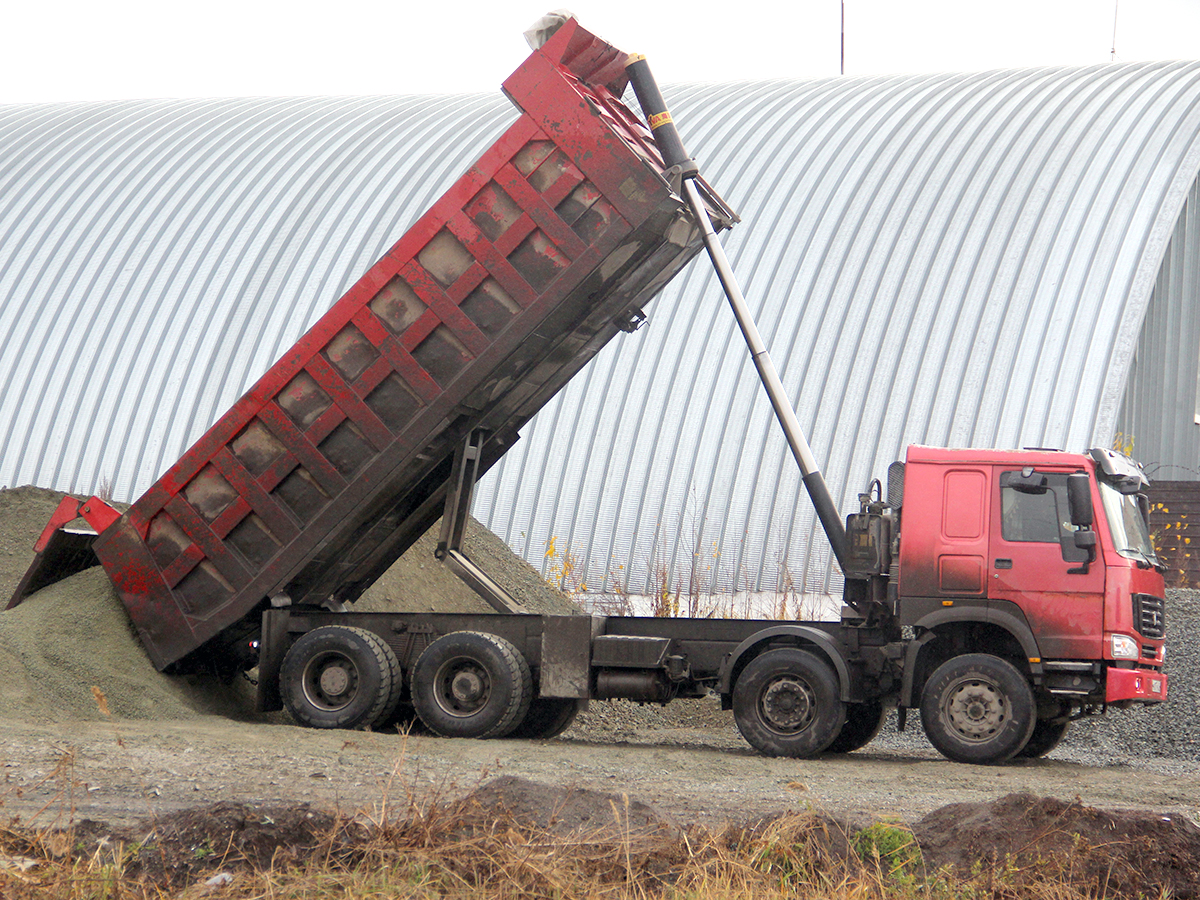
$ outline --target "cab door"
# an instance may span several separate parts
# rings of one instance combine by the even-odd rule
[[[989,603],[1010,602],[1020,607],[1036,638],[1044,659],[1102,659],[1105,570],[1101,557],[1089,564],[1087,551],[1076,546],[1067,497],[1067,471],[1030,467],[996,466],[993,473],[993,498],[990,537]]]

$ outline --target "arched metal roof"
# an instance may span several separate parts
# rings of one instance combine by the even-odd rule
[[[908,444],[1081,447],[1109,442],[1160,257],[1200,166],[1200,62],[919,76],[687,86],[666,91],[686,141],[708,179],[744,217],[725,245],[842,511]],[[0,480],[88,492],[107,479],[120,500],[137,495],[419,215],[514,115],[500,96],[147,102],[0,107],[0,418]],[[537,560],[551,543],[572,553],[590,587],[644,591],[665,568],[699,589],[829,589],[829,554],[716,283],[699,261],[651,305],[649,327],[613,343],[535,419],[480,489],[475,513],[518,550]]]

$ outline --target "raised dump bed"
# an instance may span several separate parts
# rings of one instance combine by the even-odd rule
[[[643,306],[703,245],[645,127],[623,103],[626,55],[569,21],[504,83],[504,90],[521,111],[520,117],[334,306],[122,516],[101,526],[92,548],[115,584],[155,666],[180,671],[247,661],[262,610],[274,605],[352,602],[440,516],[455,453],[471,434],[483,434],[479,472],[486,471],[516,439],[518,429],[616,333],[639,325]],[[733,216],[706,188],[712,216],[727,225]]]

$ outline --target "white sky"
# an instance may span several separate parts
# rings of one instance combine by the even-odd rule
[[[0,103],[159,97],[492,92],[529,52],[520,33],[555,2],[565,2],[586,27],[625,50],[647,54],[660,83],[820,77],[839,73],[840,0],[782,0],[721,6],[747,14],[704,12],[716,4],[652,2],[648,0],[459,0],[442,4],[425,0],[337,0],[320,4],[295,0],[209,0],[189,4],[133,0],[6,3],[4,48],[0,56]],[[1200,58],[1200,0],[846,0],[846,73],[850,75],[901,72],[961,71],[1008,67],[1109,62],[1116,10],[1116,60]]]

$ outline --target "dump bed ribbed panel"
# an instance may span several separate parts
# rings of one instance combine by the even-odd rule
[[[118,520],[97,536],[94,549],[118,589],[152,659],[161,668],[238,638],[268,603],[316,604],[353,601],[421,535],[440,514],[454,454],[471,433],[481,429],[484,471],[516,440],[518,429],[633,316],[702,245],[679,197],[671,191],[647,131],[608,89],[626,56],[569,23],[504,84],[522,114],[441,198]]]

